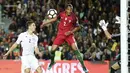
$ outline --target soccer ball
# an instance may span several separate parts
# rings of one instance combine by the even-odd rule
[[[57,15],[57,11],[54,9],[49,9],[47,13],[47,16],[50,18],[55,18]]]

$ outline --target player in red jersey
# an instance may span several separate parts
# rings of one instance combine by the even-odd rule
[[[55,51],[58,47],[60,45],[64,42],[66,41],[72,48],[74,50],[74,54],[78,57],[77,58],[81,64],[85,73],[88,73],[88,68],[87,70],[84,64],[83,59],[84,58],[82,58],[77,46],[74,36],[74,32],[78,31],[80,29],[77,19],[76,15],[72,12],[73,8],[74,7],[70,4],[67,4],[66,8],[65,6],[65,11],[61,12],[58,17],[48,20],[50,21],[43,22],[43,25],[42,23],[41,28],[46,24],[51,23],[49,22],[53,22],[57,20],[57,18],[60,18],[60,21],[58,27],[58,32],[56,37],[53,43],[51,53],[51,62],[48,68],[49,70],[55,63],[54,59],[55,53]]]

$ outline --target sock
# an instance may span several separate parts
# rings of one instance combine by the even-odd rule
[[[51,62],[54,62],[55,52],[56,51],[51,51],[51,56],[50,54],[51,58]]]
[[[111,66],[111,72],[109,73],[115,73],[116,69],[115,71]]]
[[[85,66],[83,61],[83,57],[82,59],[80,52],[78,50],[74,50],[74,54],[78,57],[77,58],[81,64],[84,69]]]

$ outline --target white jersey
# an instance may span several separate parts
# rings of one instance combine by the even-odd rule
[[[38,38],[35,34],[31,35],[27,32],[25,32],[21,33],[18,37],[18,38],[16,42],[17,44],[21,44],[21,46],[23,50],[22,54],[23,56],[30,55],[34,55],[34,51],[35,47],[37,47]]]

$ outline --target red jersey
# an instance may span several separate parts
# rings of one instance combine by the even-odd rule
[[[60,21],[58,25],[58,34],[65,34],[65,32],[72,31],[70,30],[74,29],[74,27],[79,26],[75,23],[77,22],[76,16],[72,11],[71,15],[67,16],[65,12],[66,11],[64,11],[60,13],[58,17],[60,18]]]

